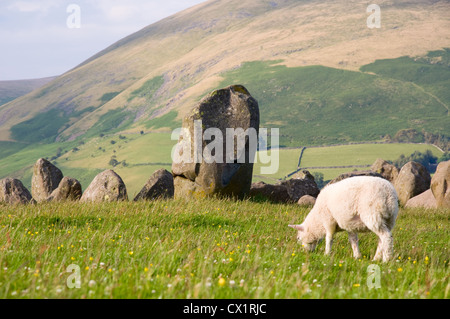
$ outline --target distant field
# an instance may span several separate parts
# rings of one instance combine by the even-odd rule
[[[106,169],[114,169],[122,178],[126,185],[130,198],[137,194],[154,171],[161,168],[171,171],[171,151],[177,141],[172,141],[169,133],[149,133],[144,135],[134,134],[113,135],[95,138],[84,144],[73,142],[26,146],[14,144],[16,148],[4,153],[4,157],[0,157],[0,179],[7,176],[21,179],[26,187],[31,187],[32,168],[37,159],[44,157],[53,158],[60,152],[58,157],[53,160],[66,176],[77,178],[85,190],[97,174]],[[387,160],[396,160],[401,154],[409,155],[416,151],[422,151],[431,150],[435,156],[439,157],[443,154],[434,146],[422,144],[365,144],[361,145],[350,145],[313,148],[307,148],[302,159],[301,167],[325,167],[363,165],[372,165],[378,157]],[[297,170],[301,149],[280,149],[279,171],[270,175],[261,175],[261,169],[269,164],[261,164],[259,155],[254,168],[254,182],[261,181],[269,183],[274,183]],[[324,180],[331,180],[341,174],[355,169],[329,168],[327,169],[309,169],[312,173],[317,172],[324,173]],[[110,164],[111,159],[115,159],[119,164],[114,167]],[[369,168],[360,168],[357,170],[366,170]]]
[[[336,146],[320,148],[307,148],[302,159],[301,167],[323,167],[361,165],[372,165],[378,157],[386,160],[394,160],[398,158],[403,154],[407,156],[417,151],[423,152],[430,150],[433,154],[439,158],[443,153],[435,147],[431,145],[421,144],[364,144],[360,145],[352,145]],[[343,173],[353,171],[353,169],[314,169],[310,172],[320,172],[324,174],[324,179],[327,180],[333,179]],[[356,170],[368,170],[371,168],[359,168]]]
[[[315,167],[357,166],[362,165],[372,165],[378,157],[386,160],[395,160],[403,154],[408,156],[416,151],[424,152],[428,150],[432,151],[435,156],[441,157],[443,153],[434,146],[425,144],[363,144],[359,145],[349,145],[311,148],[307,148],[303,155],[300,168]],[[260,163],[255,164],[254,181],[261,180],[267,182],[273,181],[273,179],[280,179],[297,170],[301,149],[288,149],[286,150],[280,150],[280,168],[277,174],[269,176],[262,176],[259,174],[261,165]],[[309,169],[312,173],[317,172],[324,173],[324,180],[331,180],[343,173],[349,172],[354,170],[354,168],[325,168],[323,169]],[[367,170],[371,168],[357,168],[357,170]]]
[[[31,187],[32,168],[37,159],[44,157],[53,158],[60,151],[61,155],[52,161],[61,169],[64,175],[79,179],[85,190],[97,174],[106,169],[114,169],[122,178],[127,186],[128,193],[131,197],[139,192],[153,172],[161,168],[171,169],[171,150],[176,141],[172,142],[168,133],[153,133],[142,135],[137,134],[131,135],[114,135],[95,138],[84,144],[76,143],[59,143],[29,146],[6,157],[0,158],[0,178],[9,176],[21,179],[27,187]],[[120,163],[115,167],[111,166],[109,162],[113,157]]]
[[[42,204],[16,207],[0,206],[0,298],[30,298],[145,299],[255,299],[332,299],[339,298],[350,299],[369,298],[392,299],[448,299],[450,290],[448,278],[449,254],[449,225],[448,210],[401,210],[394,232],[394,259],[387,263],[372,262],[378,240],[373,233],[360,234],[360,245],[363,258],[354,260],[346,233],[336,234],[332,256],[325,256],[323,241],[315,253],[305,253],[296,241],[296,233],[286,225],[302,222],[309,210],[295,205],[277,205],[247,201],[239,202],[210,199],[198,201],[160,201],[147,203],[75,204]],[[371,289],[366,282],[373,283],[367,268],[372,265],[380,267],[380,289]],[[70,266],[79,267],[81,289],[70,289],[66,283],[74,283],[74,271]]]

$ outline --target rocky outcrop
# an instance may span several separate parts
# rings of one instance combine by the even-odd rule
[[[402,205],[406,205],[409,200],[414,197],[421,194],[429,189],[431,181],[431,177],[429,173],[425,167],[421,164],[416,162],[410,162],[404,165],[395,181],[394,185]]]
[[[174,180],[172,174],[164,169],[162,169],[157,171],[152,175],[138,195],[135,197],[134,201],[148,200],[165,199],[169,199],[174,197]]]
[[[450,161],[446,161],[439,164],[437,168],[436,172],[432,179],[431,184],[431,191],[432,191],[437,203],[437,207],[441,208],[450,208]]]
[[[32,197],[28,189],[24,186],[20,180],[9,178],[4,179],[0,180],[0,203],[5,203],[10,205],[23,204],[27,204],[32,201]]]
[[[82,196],[81,201],[84,202],[107,202],[124,201],[128,200],[128,197],[126,187],[121,177],[111,170],[106,170],[95,177],[91,183]]]
[[[202,100],[183,121],[183,130],[175,154],[176,161],[172,164],[172,172],[174,176],[175,198],[219,196],[242,198],[249,194],[253,173],[253,162],[258,136],[260,120],[258,103],[243,86],[235,85],[213,92]],[[245,141],[245,143],[236,143],[234,138],[227,141],[227,135],[230,129],[236,129],[238,137]],[[221,136],[211,136],[206,140],[201,138],[206,133],[211,133],[210,129],[219,129]],[[254,134],[246,135],[245,132],[253,132]],[[230,144],[234,142],[234,147]]]
[[[33,198],[38,202],[45,202],[55,189],[57,189],[60,183],[63,178],[62,172],[55,166],[46,159],[40,158],[36,163],[33,169],[32,184],[32,189],[31,189]]]

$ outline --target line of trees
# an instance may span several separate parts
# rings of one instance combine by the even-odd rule
[[[450,160],[450,152],[446,152],[441,158],[435,157],[429,149],[424,153],[416,151],[412,154],[408,156],[406,156],[403,154],[397,159],[391,162],[395,166],[400,169],[407,163],[411,161],[417,162],[421,164],[426,167],[429,172],[432,173],[436,171],[437,165],[441,162]]]

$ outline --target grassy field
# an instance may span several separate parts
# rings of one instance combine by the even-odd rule
[[[361,165],[372,165],[377,158],[381,158],[392,161],[398,158],[403,154],[411,154],[415,151],[425,152],[429,149],[437,158],[441,157],[443,153],[434,146],[425,144],[361,144],[357,145],[347,145],[312,148],[307,148],[303,155],[301,163],[301,168],[314,167],[358,166]],[[301,149],[280,149],[280,169],[276,174],[270,175],[260,175],[261,167],[267,165],[256,162],[254,172],[254,180],[259,181],[272,182],[278,179],[282,179],[291,173],[297,170]],[[315,172],[324,174],[324,180],[330,180],[335,178],[341,174],[349,172],[354,170],[354,168],[322,168],[320,169],[310,169],[310,172],[315,173]],[[371,168],[357,168],[357,170],[367,170]]]
[[[8,176],[21,179],[26,187],[31,187],[32,168],[35,162],[42,157],[52,158],[60,151],[60,156],[53,161],[57,167],[61,169],[64,175],[78,179],[85,190],[96,175],[106,169],[114,169],[123,179],[127,186],[130,197],[138,193],[153,172],[161,168],[171,170],[171,151],[176,142],[170,140],[170,134],[164,133],[141,134],[112,135],[95,138],[83,144],[78,142],[31,145],[24,148],[18,148],[15,153],[0,158],[0,178]],[[113,157],[120,163],[114,168],[109,163]]]
[[[171,151],[176,142],[171,140],[169,133],[150,133],[142,135],[136,134],[112,135],[95,138],[83,144],[77,142],[34,145],[29,146],[0,141],[0,146],[6,145],[5,149],[0,149],[0,178],[7,177],[12,177],[21,179],[26,187],[31,188],[32,168],[37,159],[44,157],[53,158],[59,151],[60,155],[55,160],[56,166],[60,168],[65,176],[69,176],[79,180],[85,190],[97,174],[106,169],[114,169],[122,178],[126,185],[130,198],[135,196],[141,189],[153,172],[161,168],[171,171]],[[360,145],[333,146],[320,148],[307,148],[302,159],[301,167],[321,167],[363,165],[372,165],[378,157],[387,160],[396,160],[401,154],[409,155],[416,151],[422,151],[431,150],[435,156],[439,157],[443,154],[432,145],[406,144],[366,144]],[[269,166],[260,162],[258,157],[254,170],[254,182],[263,181],[269,183],[274,183],[278,180],[297,170],[301,149],[280,149],[280,165],[277,173],[270,175],[261,175],[261,168]],[[339,175],[354,170],[350,168],[331,168],[329,169],[312,169],[311,172],[324,173],[324,180],[331,180]],[[116,159],[119,163],[115,168],[108,163],[112,158]],[[363,171],[368,168],[358,168]]]
[[[360,242],[363,259],[353,260],[346,233],[337,234],[332,256],[324,256],[324,243],[320,244],[316,253],[304,253],[295,239],[297,234],[286,225],[301,222],[308,212],[301,207],[248,201],[240,202],[210,199],[199,201],[160,201],[148,203],[80,204],[73,203],[10,207],[0,205],[0,298],[161,298],[165,299],[206,298],[226,299],[231,298],[269,299],[324,298],[424,298],[443,299],[449,297],[449,210],[401,210],[394,233],[395,245],[395,259],[385,264],[371,262],[378,241],[374,234],[361,234]],[[368,267],[373,264],[380,266],[380,289],[370,289],[367,285]],[[81,289],[69,289],[67,283],[74,278],[67,270],[71,264],[80,268]]]
[[[411,154],[415,151],[419,151],[423,153],[429,150],[437,157],[441,157],[443,153],[435,147],[431,145],[421,144],[363,144],[359,145],[351,145],[335,146],[320,148],[309,148],[305,150],[300,167],[320,167],[362,165],[372,165],[377,158],[394,161],[402,155]],[[350,168],[345,169],[314,169],[310,170],[312,173],[317,172],[323,173],[325,180],[333,179],[339,175],[354,170]],[[356,170],[368,170],[371,168],[359,168]]]

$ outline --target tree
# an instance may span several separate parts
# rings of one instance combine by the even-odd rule
[[[109,165],[113,166],[114,167],[115,167],[120,164],[116,159],[112,158],[111,159],[109,162]]]
[[[438,163],[445,162],[445,161],[449,161],[450,159],[450,152],[448,152],[444,153],[441,157],[440,159],[439,157]]]
[[[432,172],[434,168],[437,163],[437,157],[433,155],[433,153],[429,150],[428,150],[424,153],[419,152],[421,151],[416,151],[409,156],[405,156],[403,153],[397,160],[393,161],[393,163],[396,167],[400,169],[407,163],[413,161],[421,164],[426,167],[428,171]]]
[[[319,172],[315,172],[311,175],[313,175],[316,183],[319,189],[322,189],[326,184],[324,180],[324,174]]]

